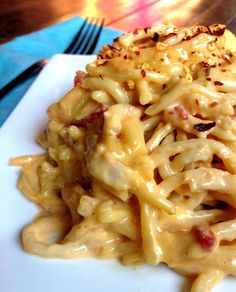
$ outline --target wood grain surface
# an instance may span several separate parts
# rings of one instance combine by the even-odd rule
[[[106,19],[106,25],[125,31],[129,31],[137,27],[147,26],[154,23],[169,22],[179,25],[189,25],[195,23],[213,24],[217,22],[226,24],[230,29],[236,33],[236,0],[132,0],[38,0],[0,0],[0,44],[17,36],[32,32],[50,25],[77,15],[90,17],[94,16]]]

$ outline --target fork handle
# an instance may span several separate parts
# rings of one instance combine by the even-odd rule
[[[47,62],[38,62],[31,65],[31,66],[26,69],[12,80],[0,89],[0,99],[1,99],[10,91],[18,85],[22,83],[30,77],[35,74],[39,73],[43,68],[46,63]]]

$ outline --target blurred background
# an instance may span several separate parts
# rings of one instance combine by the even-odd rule
[[[70,18],[77,15],[91,17],[95,16],[101,18],[105,18],[107,26],[124,31],[129,31],[137,27],[147,26],[154,23],[169,22],[179,25],[184,25],[198,23],[211,24],[217,22],[226,24],[232,31],[236,32],[236,0],[0,0],[0,43],[3,43],[21,35],[29,33]]]

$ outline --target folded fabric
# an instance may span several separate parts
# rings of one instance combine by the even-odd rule
[[[49,58],[55,54],[63,52],[75,35],[85,19],[80,17],[76,17],[69,20],[27,35],[22,36],[4,44],[0,45],[0,88],[6,84],[25,69],[35,62],[45,58]],[[4,97],[0,102],[0,127],[23,96],[36,77],[32,77],[15,88]],[[104,44],[112,43],[113,39],[120,35],[123,32],[105,27],[104,27],[97,45],[94,52],[96,54]]]

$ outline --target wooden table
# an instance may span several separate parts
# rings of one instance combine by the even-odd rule
[[[25,34],[42,28],[77,15],[90,17],[94,16],[106,19],[106,25],[125,31],[133,30],[136,27],[147,26],[153,23],[170,22],[179,25],[189,25],[197,22],[199,23],[210,24],[218,22],[226,24],[230,29],[236,33],[236,0],[132,0],[38,0],[0,0],[0,44],[17,36]]]

